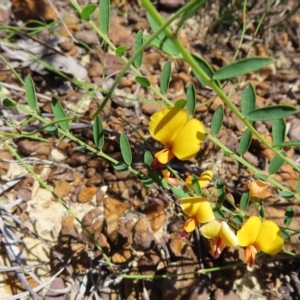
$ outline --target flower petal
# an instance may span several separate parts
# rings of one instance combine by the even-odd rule
[[[237,232],[237,236],[239,241],[239,245],[243,247],[246,247],[252,244],[254,244],[257,238],[260,228],[261,224],[261,220],[256,216],[251,216],[244,224],[241,229]]]
[[[198,223],[204,223],[209,222],[215,219],[210,203],[206,198],[202,197],[189,197],[187,198],[181,198],[180,203],[181,207],[185,214],[191,217],[195,217],[197,219]]]
[[[184,110],[174,107],[167,107],[157,112],[152,115],[149,122],[149,130],[152,137],[164,144],[168,146],[171,145],[175,138],[184,126],[188,120],[188,113]]]
[[[189,233],[193,231],[198,225],[198,223],[196,219],[194,218],[189,218],[188,221],[187,219],[183,225],[183,228],[185,232]]]
[[[221,223],[221,227],[219,235],[222,240],[227,246],[231,247],[235,247],[237,246],[239,241],[237,237],[225,221],[222,221]]]
[[[204,140],[205,132],[204,125],[198,120],[193,118],[187,121],[183,128],[179,131],[172,143],[172,151],[178,159],[183,160],[187,160],[193,158],[197,153],[200,149],[200,143]]]
[[[200,187],[203,188],[207,187],[210,182],[212,178],[212,171],[208,170],[208,171],[203,172],[200,176],[198,180]],[[186,177],[185,182],[187,186],[189,189],[193,189],[192,180],[192,176],[190,175]]]
[[[172,149],[164,149],[160,151],[155,154],[155,156],[160,164],[164,165],[165,164],[169,162],[174,156],[174,155],[171,150]]]
[[[245,255],[244,262],[248,264],[249,264],[250,268],[255,262],[255,257],[257,253],[257,249],[252,245],[249,245],[245,250]]]
[[[258,249],[266,253],[271,254],[276,254],[282,250],[284,244],[284,240],[283,239],[280,235],[280,230],[277,224],[274,222],[270,220],[266,220],[261,223],[260,230],[257,237],[255,245]]]
[[[202,226],[201,225],[200,231],[202,235],[206,238],[211,239],[213,239],[219,236],[219,233],[221,228],[221,224],[219,221],[215,220],[214,220],[210,222]]]

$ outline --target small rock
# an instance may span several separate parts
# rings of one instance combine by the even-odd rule
[[[141,108],[141,109],[144,114],[149,116],[158,111],[161,110],[162,106],[160,104],[148,103],[142,103]]]
[[[60,46],[63,51],[66,52],[70,51],[74,46],[75,46],[73,42],[69,41],[68,41],[61,43]]]
[[[66,300],[65,295],[62,295],[59,291],[60,290],[61,290],[65,289],[65,285],[63,279],[61,278],[55,278],[50,285],[49,289],[46,294],[44,299],[47,300]],[[58,291],[57,293],[55,290],[59,290]]]
[[[124,263],[133,258],[133,254],[131,250],[125,249],[123,249],[117,252],[112,255],[112,262],[116,264],[120,264]]]
[[[178,8],[185,4],[185,1],[183,0],[159,0],[159,3],[168,8]]]
[[[99,43],[99,38],[95,31],[91,30],[83,30],[85,31],[80,31],[75,34],[75,38],[89,45],[98,45]]]
[[[144,209],[144,213],[146,214],[149,221],[151,227],[154,232],[158,231],[164,224],[166,218],[166,214],[163,206],[161,206],[156,203],[151,203],[147,205],[148,206]]]
[[[88,68],[88,76],[91,77],[98,77],[102,76],[103,72],[103,67],[101,63],[96,61],[94,61]]]
[[[93,186],[91,187],[86,187],[82,189],[79,193],[78,198],[78,202],[82,203],[86,203],[92,201],[93,196],[97,193],[97,187]]]
[[[32,193],[31,189],[27,188],[22,188],[20,189],[19,189],[17,193],[17,197],[22,199],[24,201],[28,201],[32,199]]]
[[[62,179],[55,183],[54,190],[54,195],[55,193],[57,197],[62,198],[66,196],[70,193],[72,192],[73,188],[70,184],[70,183]]]

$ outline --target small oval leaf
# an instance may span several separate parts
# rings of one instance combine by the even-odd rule
[[[38,104],[36,96],[36,94],[33,81],[30,75],[27,75],[26,79],[25,80],[25,89],[26,97],[28,104],[30,108],[30,109],[34,110],[38,110]]]
[[[163,66],[161,75],[160,84],[161,92],[164,94],[166,94],[168,90],[171,77],[171,62],[168,60]]]
[[[5,108],[12,108],[16,107],[16,103],[13,101],[7,98],[5,98],[2,103]]]
[[[139,30],[136,35],[135,37],[133,49],[133,55],[135,55],[137,51],[141,46],[142,48],[143,42],[143,31],[141,30]],[[142,64],[143,56],[143,52],[139,53],[141,54],[136,55],[138,56],[134,59],[134,65],[136,68],[140,68]]]
[[[181,108],[181,109],[185,108],[185,107],[187,103],[187,101],[183,99],[179,99],[181,100],[177,100],[174,105],[174,107]]]
[[[244,219],[239,215],[235,215],[232,219],[236,224],[243,224],[244,223]]]
[[[117,48],[116,48],[115,52],[118,57],[122,57],[127,50],[131,48],[126,46],[121,46]]]
[[[94,121],[93,126],[93,133],[94,141],[96,145],[99,149],[102,149],[104,144],[104,131],[102,122],[100,117],[97,115]]]
[[[283,164],[284,162],[284,160],[280,157],[276,155],[272,160],[270,163],[269,167],[268,168],[268,172],[269,174],[273,174],[277,172]],[[282,152],[283,155],[286,156],[285,152]]]
[[[117,164],[113,165],[113,167],[116,171],[123,172],[129,172],[128,166],[126,164],[119,162]]]
[[[214,74],[214,71],[208,62],[201,57],[197,55],[192,53],[191,55],[197,64],[209,78],[212,78]],[[207,86],[209,86],[209,82],[208,82],[195,72],[193,71],[195,75],[202,85]],[[219,81],[216,81],[216,83],[220,88],[221,86],[219,82]]]
[[[179,198],[186,198],[191,196],[187,193],[183,191],[183,189],[175,187],[174,188],[173,186],[171,190],[174,195]]]
[[[130,165],[132,162],[132,154],[129,142],[125,134],[123,133],[121,133],[120,138],[120,143],[121,153],[124,160],[126,164]]]
[[[291,223],[294,217],[294,211],[293,206],[292,208],[291,206],[287,208],[284,216],[284,222],[285,226],[289,226]]]
[[[197,196],[201,196],[202,194],[201,188],[199,184],[198,179],[196,176],[197,175],[192,174],[192,182],[193,188]]]
[[[290,191],[280,191],[279,194],[281,197],[291,199],[289,198],[293,198],[295,197],[294,193],[293,193]]]
[[[217,108],[212,118],[211,127],[211,131],[213,135],[217,135],[219,132],[222,126],[224,117],[224,110],[222,105],[220,104]]]
[[[142,86],[147,88],[151,86],[151,84],[148,78],[143,76],[137,76],[136,79],[137,82]]]
[[[226,220],[226,216],[225,215],[221,209],[220,207],[215,206],[213,209],[214,215],[215,213],[216,218],[223,220]]]
[[[100,0],[99,5],[99,20],[100,28],[104,34],[108,34],[110,26],[110,0]]]
[[[251,131],[247,128],[243,133],[241,137],[241,139],[238,148],[238,152],[240,155],[244,155],[248,150],[251,144],[252,136],[252,135]]]
[[[146,151],[144,154],[144,162],[146,165],[146,166],[150,167],[151,164],[153,160],[153,157],[150,151]]]
[[[241,111],[244,116],[256,109],[256,93],[254,88],[252,84],[250,83],[249,83],[242,93],[241,107]]]
[[[85,21],[90,21],[90,17],[92,14],[96,9],[96,5],[94,4],[89,4],[83,8],[81,12],[81,19]]]
[[[284,142],[286,133],[286,123],[284,119],[278,119],[273,121],[272,127],[273,145],[275,144],[279,144]],[[283,148],[279,146],[274,146],[275,149],[280,150]]]
[[[248,190],[246,191],[242,194],[242,196],[240,202],[240,209],[244,211],[248,208],[250,197],[250,191]]]
[[[285,240],[283,241],[289,242],[290,241],[290,237],[289,233],[287,233],[284,229],[280,228],[280,233],[281,237]]]
[[[141,180],[142,183],[147,187],[152,188],[153,186],[153,181],[150,177],[144,176]]]
[[[196,107],[196,93],[195,88],[193,83],[190,83],[187,89],[186,98],[187,96],[187,101],[186,108],[188,112],[189,115],[192,116],[194,115]]]
[[[246,115],[245,116],[248,120],[253,121],[266,121],[280,119],[297,112],[297,108],[293,106],[287,105],[277,105],[273,106],[270,106],[256,109],[250,112]]]
[[[249,58],[246,58],[242,60],[234,62],[227,66],[221,68],[221,69],[217,70],[213,76],[214,81],[215,80],[222,80],[227,79],[252,72],[256,71],[274,62],[275,61],[271,58],[257,57],[253,57]]]
[[[225,193],[224,184],[222,180],[218,180],[216,186],[217,191],[217,195],[218,199],[217,201],[221,206],[224,202],[225,198]]]
[[[300,146],[300,140],[294,140],[292,141],[286,141],[282,143],[278,144],[274,144],[275,147],[287,147]]]
[[[58,121],[64,119],[68,118],[67,117],[59,101],[54,97],[52,97],[52,102],[51,100],[52,106],[52,110],[55,117]],[[61,128],[66,131],[69,131],[70,125],[68,120],[64,120],[58,123]]]

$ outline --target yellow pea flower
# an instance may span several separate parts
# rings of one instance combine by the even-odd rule
[[[207,187],[212,179],[213,174],[212,171],[208,170],[204,172],[199,176],[199,177],[198,181],[201,188],[203,188]],[[193,189],[192,178],[192,176],[190,175],[188,176],[187,176],[185,180],[186,184],[189,189]]]
[[[209,239],[212,239],[212,246],[213,254],[215,259],[219,257],[225,246],[232,247],[236,247],[238,244],[238,238],[230,228],[226,222],[224,221],[223,221],[214,220],[202,226],[201,225],[200,231],[203,236]]]
[[[284,244],[284,240],[280,235],[280,230],[277,224],[271,220],[267,220],[261,221],[259,217],[255,216],[251,216],[244,224],[241,229],[237,232],[237,236],[241,247],[246,247],[245,257],[244,261],[251,266],[255,263],[255,256],[258,251],[262,251],[268,254],[272,255],[276,254],[282,250]]]
[[[195,118],[190,118],[186,110],[174,107],[167,107],[153,114],[150,119],[149,126],[149,130],[152,137],[164,144],[165,148],[155,154],[156,161],[150,167],[155,168],[167,163],[175,156],[181,160],[188,160],[194,157],[200,149],[200,145],[204,138],[205,132],[204,124]]]
[[[215,218],[214,214],[209,201],[206,198],[198,196],[200,197],[193,197],[183,198],[180,200],[180,204],[182,209],[184,213],[190,217],[183,225],[183,228],[186,233],[192,232],[200,223],[205,223],[213,221]]]

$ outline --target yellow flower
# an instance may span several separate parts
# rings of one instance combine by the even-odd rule
[[[203,188],[207,187],[210,182],[212,178],[212,171],[208,171],[210,170],[203,172],[200,176],[198,180],[200,187]],[[188,176],[187,176],[185,180],[186,184],[189,189],[193,189],[192,178],[192,176],[190,175]]]
[[[259,217],[255,216],[251,216],[244,224],[241,229],[237,232],[237,236],[239,240],[239,245],[246,248],[245,259],[245,263],[248,263],[251,267],[255,262],[255,256],[258,251],[262,251],[268,254],[272,255],[276,254],[282,250],[284,244],[284,240],[280,235],[280,230],[277,224],[270,220],[261,221]]]
[[[209,239],[212,239],[212,247],[214,258],[218,258],[225,247],[225,246],[232,247],[236,247],[238,244],[238,239],[237,237],[225,221],[220,221],[214,220],[202,226],[200,229],[201,234],[205,237]]]
[[[183,225],[184,231],[188,233],[193,231],[200,223],[205,223],[213,221],[215,218],[214,214],[209,201],[206,198],[202,197],[189,197],[187,198],[183,198],[180,200],[180,204],[182,209],[184,213],[190,217]]]
[[[154,168],[167,163],[175,156],[181,160],[188,160],[194,157],[200,149],[200,143],[203,141],[205,132],[204,125],[198,120],[194,118],[189,118],[187,111],[176,107],[167,107],[153,114],[150,119],[149,126],[149,130],[152,137],[164,144],[165,148],[154,155],[157,160],[155,164],[150,167]]]

